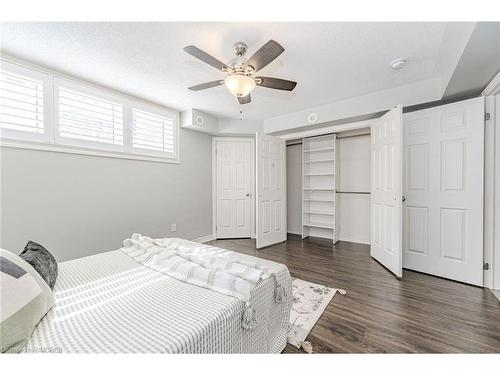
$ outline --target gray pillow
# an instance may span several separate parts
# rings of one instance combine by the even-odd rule
[[[18,256],[0,248],[0,352],[20,352],[31,337],[34,329],[45,314],[50,310],[54,303],[54,296],[48,285],[34,268]]]
[[[57,278],[58,272],[57,261],[49,251],[41,245],[33,241],[29,241],[20,255],[20,257],[30,264],[40,275],[45,281],[51,289],[53,289]]]

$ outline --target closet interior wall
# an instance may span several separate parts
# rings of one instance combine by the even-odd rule
[[[343,136],[341,132],[337,134],[337,202],[338,240],[345,241],[368,244],[370,243],[370,166],[371,162],[370,157],[370,134],[366,131],[365,134]]]

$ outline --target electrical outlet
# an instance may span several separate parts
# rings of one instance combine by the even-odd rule
[[[171,224],[171,232],[176,232],[176,224],[174,223],[175,224]]]

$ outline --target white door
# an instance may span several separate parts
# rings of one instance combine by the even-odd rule
[[[483,282],[483,181],[484,125],[484,102],[482,97],[409,113],[404,115],[404,159],[405,163],[404,194],[406,198],[404,205],[404,267],[410,269],[481,286]]]
[[[254,169],[254,139],[244,138],[215,138],[216,146],[216,217],[217,215],[216,234],[217,238],[238,238],[251,237],[253,224],[253,211]]]
[[[257,171],[256,192],[256,215],[257,219],[256,242],[256,247],[260,248],[280,242],[285,241],[287,232],[286,223],[286,149],[285,140],[279,138],[257,133],[256,140],[256,167]]]
[[[371,128],[371,158],[372,162],[371,175],[371,256],[378,261],[398,277],[402,277],[402,108],[398,106],[373,122]]]

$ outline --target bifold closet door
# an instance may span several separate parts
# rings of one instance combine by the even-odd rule
[[[484,160],[484,98],[473,99],[404,114],[404,176],[404,194],[406,198],[404,205],[404,267],[410,269],[476,285],[483,286],[483,182]]]
[[[398,277],[402,277],[402,108],[399,106],[392,109],[383,116],[375,120],[371,126],[371,159],[372,163],[371,176],[371,256],[382,264]]]
[[[256,138],[256,225],[256,247],[260,248],[284,241],[286,240],[287,233],[286,188],[286,145],[284,140],[279,138],[257,133]]]

